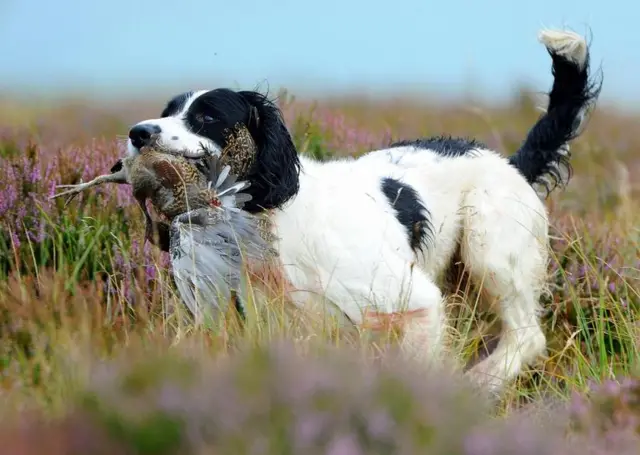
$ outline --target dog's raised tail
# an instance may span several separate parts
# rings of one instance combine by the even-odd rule
[[[601,80],[595,82],[590,79],[589,50],[586,40],[578,34],[568,31],[544,30],[539,33],[539,40],[546,48],[552,59],[552,72],[554,79],[546,111],[531,129],[519,150],[509,158],[509,162],[518,169],[530,184],[543,186],[548,194],[559,185],[567,185],[571,174],[569,142],[580,135],[588,112],[595,105],[601,89]]]

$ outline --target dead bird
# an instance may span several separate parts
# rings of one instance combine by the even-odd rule
[[[147,199],[166,222],[160,222],[159,241],[168,243],[174,279],[180,296],[197,320],[224,309],[219,302],[244,301],[244,297],[238,297],[243,276],[243,260],[262,261],[273,254],[268,233],[263,229],[259,217],[242,211],[243,204],[252,198],[242,191],[249,187],[249,181],[238,181],[228,165],[223,165],[221,158],[209,153],[196,160],[163,150],[146,147],[136,154],[123,158],[112,168],[111,173],[99,176],[89,182],[75,185],[61,185],[66,191],[56,194],[52,198],[67,196],[67,204],[76,195],[92,187],[106,183],[131,184],[134,196],[145,216],[145,237],[153,242],[154,222],[146,206]]]
[[[121,158],[110,168],[110,174],[100,176],[89,182],[73,185],[59,185],[58,188],[65,188],[69,190],[53,197],[68,196],[65,206],[69,204],[74,197],[90,187],[105,183],[132,184],[134,196],[139,203],[144,198],[151,199],[153,205],[160,210],[161,214],[172,219],[176,210],[180,213],[185,211],[186,207],[180,207],[186,200],[192,208],[200,202],[202,197],[208,198],[206,191],[200,195],[201,190],[205,189],[207,181],[208,164],[203,161],[203,157],[210,156],[211,152],[205,149],[196,157],[190,157],[187,153],[162,146],[156,142],[144,148],[141,154],[143,159],[139,161],[137,155]],[[219,160],[230,167],[233,181],[246,176],[255,159],[257,152],[257,146],[251,134],[243,124],[236,124],[234,128],[225,130],[227,144],[221,152]],[[168,251],[168,243],[159,245],[164,251]],[[165,190],[157,194],[155,190],[165,186]],[[251,200],[249,194],[244,194],[245,201]],[[142,207],[148,221],[146,207]],[[173,202],[177,199],[171,196],[178,196],[178,202]],[[184,184],[178,186],[178,180]],[[182,190],[186,194],[179,194]],[[248,182],[244,188],[248,188]]]

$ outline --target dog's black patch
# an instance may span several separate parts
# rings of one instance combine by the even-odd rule
[[[407,146],[415,147],[421,149],[430,150],[443,157],[456,157],[463,156],[476,149],[489,149],[486,145],[474,139],[446,136],[435,136],[433,137],[398,141],[390,144],[389,148],[393,148]]]
[[[387,198],[390,204],[396,210],[396,217],[400,223],[404,226],[407,231],[410,246],[416,253],[428,244],[429,240],[433,240],[433,229],[432,224],[429,218],[430,214],[421,201],[419,196],[415,190],[410,186],[393,178],[387,177],[382,179],[381,184],[381,188],[383,193]]]
[[[253,163],[246,175],[239,175],[238,178],[250,181],[251,185],[246,192],[253,198],[245,204],[244,209],[252,214],[281,206],[297,194],[299,187],[300,162],[293,140],[285,124],[281,111],[275,102],[260,93],[252,91],[234,91],[229,89],[219,88],[202,94],[194,99],[187,109],[184,121],[187,128],[195,134],[209,139],[222,149],[226,146],[229,136],[228,132],[240,124],[246,127],[255,141],[258,151]]]
[[[189,98],[193,93],[192,91],[189,91],[176,96],[170,100],[162,112],[161,115],[162,118],[171,116],[175,115],[181,111],[184,107],[186,103]]]
[[[120,159],[111,167],[110,172],[111,173],[115,173],[119,171],[123,168],[123,164],[121,159]]]

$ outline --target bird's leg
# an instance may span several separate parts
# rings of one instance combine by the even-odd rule
[[[129,183],[125,169],[121,169],[114,173],[101,175],[88,182],[72,185],[59,185],[55,188],[67,188],[67,190],[56,194],[50,197],[51,200],[62,196],[69,196],[65,202],[65,209],[73,198],[78,194],[92,187],[106,183],[112,183],[125,184]]]
[[[169,251],[170,243],[170,225],[161,221],[154,221],[149,212],[146,205],[146,199],[138,198],[136,199],[142,210],[145,218],[145,239],[149,241],[150,243],[159,247],[162,251],[167,252]]]
[[[135,198],[142,211],[145,218],[145,239],[153,243],[153,220],[147,208],[146,203],[146,198]]]

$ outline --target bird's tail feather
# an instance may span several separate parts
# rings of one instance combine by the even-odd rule
[[[217,156],[209,153],[204,159],[205,174],[209,183],[209,188],[215,190],[223,207],[233,209],[241,209],[245,203],[252,199],[251,195],[241,192],[250,187],[250,181],[237,181],[237,176],[232,174],[230,166],[224,166],[222,160]]]

